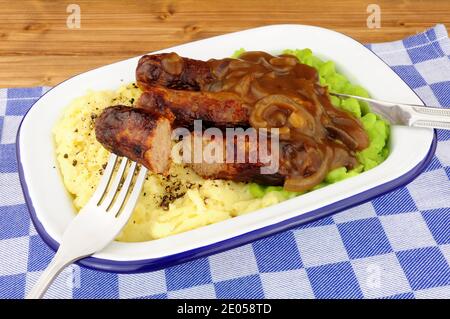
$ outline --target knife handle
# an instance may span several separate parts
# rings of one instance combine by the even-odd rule
[[[409,106],[413,109],[412,115],[410,119],[410,125],[418,127],[428,127],[442,129],[450,130],[450,109],[429,107]]]

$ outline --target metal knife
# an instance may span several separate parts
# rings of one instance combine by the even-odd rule
[[[330,94],[338,97],[353,98],[369,103],[373,112],[382,116],[392,124],[399,125],[403,125],[415,127],[423,127],[450,130],[450,108],[442,108],[398,103],[383,101],[362,97],[337,93],[330,93]]]

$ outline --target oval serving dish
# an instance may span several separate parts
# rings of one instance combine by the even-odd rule
[[[95,269],[121,273],[152,271],[200,257],[220,252],[299,225],[333,214],[371,199],[405,184],[415,178],[428,164],[435,150],[436,140],[434,130],[426,129],[391,126],[391,154],[382,164],[362,174],[266,208],[214,224],[165,238],[146,242],[134,243],[113,242],[101,252],[79,261],[79,264]],[[70,78],[50,90],[35,103],[23,119],[17,137],[17,152],[20,179],[31,217],[38,233],[53,250],[57,249],[64,230],[75,214],[70,196],[65,189],[56,162],[53,143],[52,130],[62,111],[74,98],[86,94],[87,90],[117,89],[122,84],[135,81],[135,70],[139,56],[98,68]],[[380,59],[362,44],[343,34],[323,28],[301,25],[273,25],[227,34],[166,49],[154,53],[175,51],[180,55],[197,59],[223,58],[229,56],[237,49],[243,47],[247,50],[258,50],[276,53],[288,48],[310,48],[318,57],[334,61],[339,71],[347,76],[349,80],[366,88],[374,98],[424,105],[417,95]]]

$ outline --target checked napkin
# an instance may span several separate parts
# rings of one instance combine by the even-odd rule
[[[436,153],[427,169],[416,179],[407,186],[346,211],[232,250],[155,272],[129,275],[99,272],[73,265],[61,273],[45,296],[51,298],[450,298],[450,131],[438,131],[438,144]],[[16,132],[23,115],[47,89],[46,88],[0,89],[0,298],[23,298],[53,256],[53,252],[43,243],[30,221],[19,183],[15,153]],[[438,25],[433,28],[400,41],[367,46],[380,57],[429,105],[450,106],[450,43],[444,25]]]

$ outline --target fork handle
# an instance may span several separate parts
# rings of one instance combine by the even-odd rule
[[[45,293],[50,285],[61,271],[68,265],[81,258],[75,258],[75,259],[68,257],[68,255],[61,253],[61,250],[58,250],[53,258],[47,267],[41,275],[38,280],[33,287],[29,292],[26,297],[26,299],[38,299],[42,298]]]

